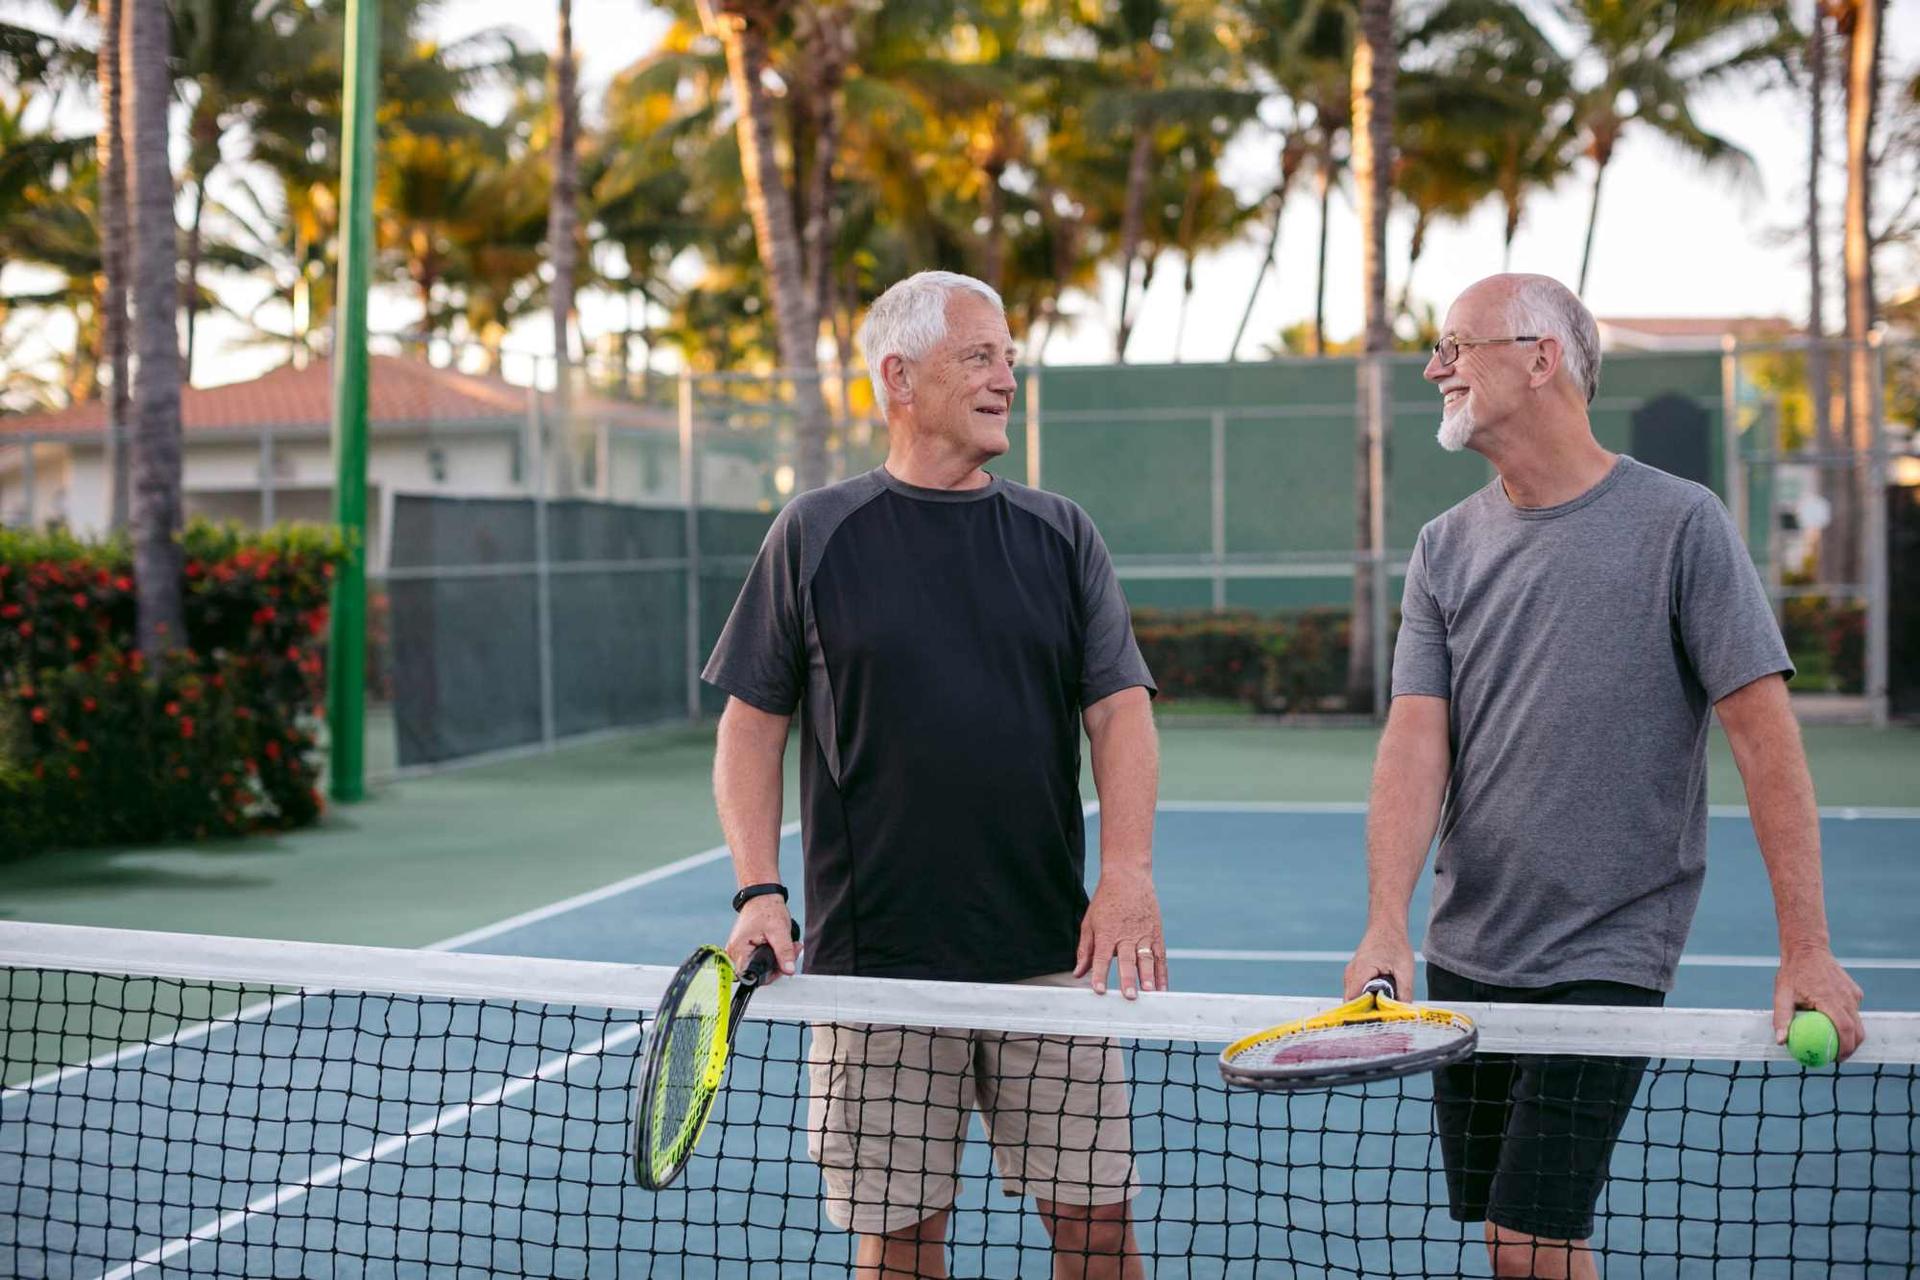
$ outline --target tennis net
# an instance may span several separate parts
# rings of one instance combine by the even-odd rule
[[[6,1079],[0,1098],[0,1274],[30,1276],[709,1276],[847,1274],[852,1238],[835,1226],[810,1148],[807,1053],[814,1024],[898,1027],[902,1045],[932,1035],[922,1028],[975,1028],[986,1037],[1101,1036],[1125,1061],[1135,1195],[1129,1214],[1146,1275],[1486,1275],[1480,1227],[1451,1219],[1427,1077],[1325,1093],[1252,1095],[1222,1086],[1216,1053],[1229,1038],[1325,1005],[1325,1000],[1172,993],[1128,1001],[1062,989],[803,977],[775,984],[752,1003],[717,1111],[682,1179],[658,1194],[633,1183],[628,1150],[634,1060],[668,969],[8,923],[0,928]],[[1652,1058],[1614,1154],[1595,1239],[1605,1275],[1910,1275],[1918,1263],[1920,1014],[1874,1015],[1867,1049],[1843,1068],[1805,1072],[1774,1049],[1765,1013],[1467,1006],[1490,1053]],[[976,1120],[960,1156],[948,1243],[954,1275],[1049,1275],[1053,1256],[1033,1199],[1005,1194]],[[903,1129],[927,1122],[903,1077],[888,1077]],[[887,1161],[913,1154],[898,1141],[878,1147]]]

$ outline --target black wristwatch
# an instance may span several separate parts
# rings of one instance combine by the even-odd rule
[[[789,892],[785,885],[773,881],[745,886],[732,897],[732,906],[737,914],[749,901],[755,898],[777,893],[784,901],[788,900]]]

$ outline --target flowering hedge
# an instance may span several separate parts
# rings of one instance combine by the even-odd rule
[[[1134,615],[1135,634],[1163,699],[1204,698],[1241,702],[1260,712],[1305,712],[1338,709],[1344,705],[1348,636],[1348,611],[1336,608],[1318,608],[1271,614],[1241,611],[1174,613],[1138,609]]]
[[[330,580],[345,546],[334,533],[285,526],[259,534],[196,522],[185,534],[185,643],[150,661],[134,648],[135,608],[130,549],[123,540],[89,544],[64,535],[0,531],[0,856],[42,847],[153,841],[296,827],[320,813],[315,736],[324,690],[323,640]]]

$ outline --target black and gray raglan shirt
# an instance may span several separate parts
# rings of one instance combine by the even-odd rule
[[[1129,612],[1106,548],[1086,512],[1064,498],[995,477],[983,488],[952,492],[911,487],[881,469],[795,498],[775,520],[704,673],[705,681],[770,714],[800,714],[802,831],[806,895],[806,969],[816,973],[977,981],[1015,980],[1071,969],[1086,898],[1079,717],[1083,708],[1131,686],[1155,688],[1132,634]]]

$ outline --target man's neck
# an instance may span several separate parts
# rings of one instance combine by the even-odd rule
[[[987,459],[972,455],[956,455],[943,450],[915,446],[913,442],[895,439],[884,465],[888,473],[900,482],[920,488],[950,490],[965,490],[985,487],[992,477],[982,469]]]
[[[1605,479],[1619,457],[1601,447],[1587,432],[1570,439],[1531,441],[1528,448],[1492,458],[1508,500],[1518,508],[1548,508],[1574,500]]]

